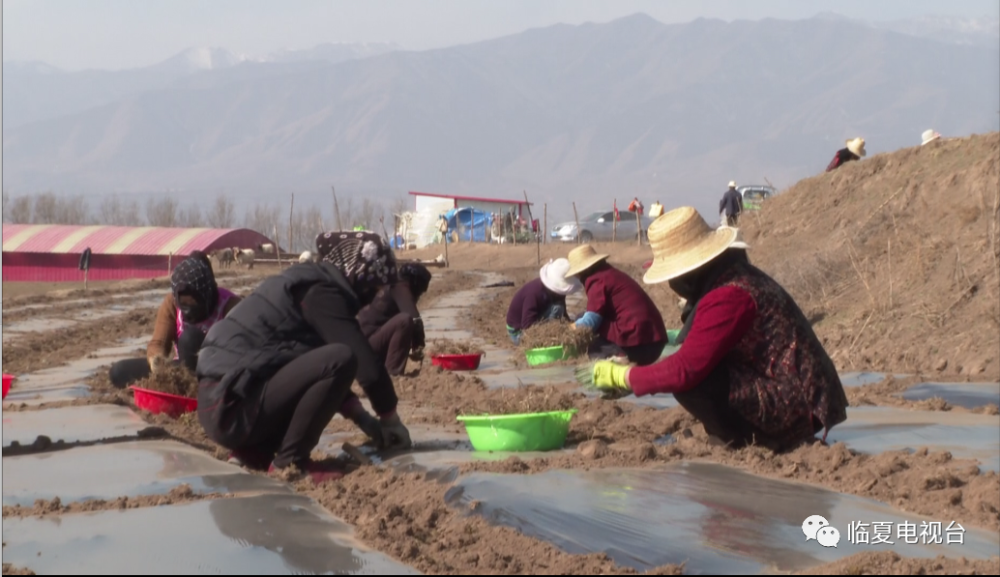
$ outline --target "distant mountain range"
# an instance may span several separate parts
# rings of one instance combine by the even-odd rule
[[[13,192],[52,189],[70,193],[147,192],[171,189],[194,198],[222,188],[250,193],[301,191],[323,193],[335,182],[339,192],[388,196],[416,190],[517,197],[526,189],[534,201],[550,201],[552,214],[565,216],[571,199],[581,208],[637,196],[670,204],[689,203],[711,215],[726,182],[771,181],[780,187],[821,170],[847,137],[863,135],[870,154],[918,144],[921,131],[931,127],[947,135],[997,130],[1000,105],[1000,43],[930,40],[932,26],[904,34],[858,22],[825,16],[801,21],[724,22],[704,19],[667,26],[642,14],[604,24],[558,25],[485,42],[426,52],[403,52],[391,46],[327,46],[252,60],[214,49],[189,51],[153,67],[117,72],[61,72],[39,64],[4,66],[3,186]],[[961,38],[982,37],[978,27]]]

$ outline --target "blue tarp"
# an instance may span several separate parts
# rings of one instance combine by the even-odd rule
[[[492,217],[490,213],[474,209],[470,207],[464,207],[450,210],[444,215],[448,223],[449,243],[451,233],[458,232],[460,242],[488,242],[490,230],[492,226]]]

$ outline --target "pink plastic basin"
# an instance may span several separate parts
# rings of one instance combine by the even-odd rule
[[[440,355],[432,356],[431,360],[433,366],[439,366],[446,370],[455,371],[462,371],[475,370],[479,368],[482,356],[482,352],[475,354],[449,355]]]
[[[183,414],[197,410],[197,399],[169,394],[136,387],[132,387],[135,403],[139,408],[155,414],[166,414],[172,417],[176,418]]]

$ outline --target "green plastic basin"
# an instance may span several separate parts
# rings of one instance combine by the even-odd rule
[[[526,351],[526,358],[529,366],[535,366],[572,358],[577,355],[574,347],[554,346],[556,347],[537,348]]]
[[[668,344],[675,344],[681,330],[679,329],[668,329],[667,332],[668,340]]]
[[[562,411],[509,415],[461,416],[456,418],[464,424],[471,443],[476,451],[506,451],[515,452],[556,450],[563,447],[568,433],[570,421],[577,410]]]

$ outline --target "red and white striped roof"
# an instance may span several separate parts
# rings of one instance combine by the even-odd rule
[[[3,252],[80,254],[89,246],[93,254],[132,255],[186,255],[195,250],[211,250],[215,248],[234,246],[249,248],[271,241],[257,232],[246,229],[180,228],[146,227],[87,226],[50,225],[19,225],[3,224]]]

